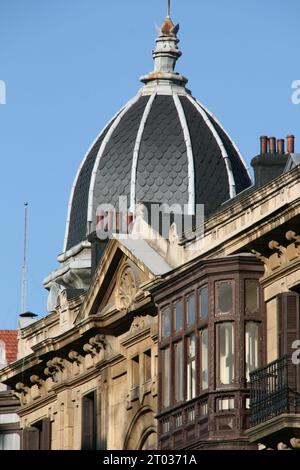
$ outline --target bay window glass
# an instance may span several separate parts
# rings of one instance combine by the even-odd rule
[[[199,302],[200,314],[200,318],[203,319],[207,317],[208,313],[208,287],[206,286],[202,288],[201,287],[199,294]]]
[[[177,403],[182,401],[183,399],[183,384],[184,386],[183,377],[183,343],[184,342],[180,341],[174,344],[174,355],[175,377],[175,400]]]
[[[257,280],[246,280],[245,283],[245,308],[247,313],[256,313],[259,309],[259,284]]]
[[[219,282],[221,283],[217,283],[216,291],[217,301],[217,313],[223,315],[227,314],[231,314],[233,309],[233,287],[231,282]]]
[[[195,322],[195,296],[194,294],[190,294],[187,298],[186,302],[187,310],[187,324],[189,325],[193,325]]]
[[[206,329],[200,332],[201,354],[201,389],[204,390],[208,388],[208,330]]]
[[[229,322],[226,322],[218,325],[217,326],[218,345],[219,353],[218,362],[219,377],[220,383],[225,385],[233,383],[234,379],[234,329],[233,324]]]
[[[234,399],[233,397],[229,397],[227,398],[223,398],[217,399],[217,411],[230,411],[234,410],[235,406],[234,405]]]
[[[195,334],[193,334],[187,338],[187,400],[191,400],[191,399],[195,398],[196,394],[196,339]]]
[[[248,374],[259,367],[258,352],[259,348],[258,346],[259,328],[259,324],[254,322],[247,322],[245,332],[245,352],[246,358],[245,356],[246,370],[246,378],[248,382],[250,378]]]
[[[161,334],[162,338],[166,338],[170,336],[171,331],[170,318],[170,306],[167,306],[163,308],[161,314]]]
[[[163,369],[162,374],[163,382],[162,386],[163,398],[163,406],[166,407],[170,406],[170,365],[171,367],[170,358],[170,348],[168,347],[162,351],[162,356]]]
[[[183,327],[183,304],[182,300],[175,302],[174,307],[174,329],[176,332],[181,330]]]

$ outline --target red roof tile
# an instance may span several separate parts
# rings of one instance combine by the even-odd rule
[[[0,341],[2,341],[5,343],[7,364],[9,364],[13,362],[17,359],[17,346],[18,342],[17,341],[18,331],[16,330],[0,330]]]

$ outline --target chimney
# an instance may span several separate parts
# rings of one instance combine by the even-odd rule
[[[261,136],[260,139],[261,154],[264,154],[268,153],[268,137],[266,136]]]
[[[283,155],[285,152],[285,140],[283,139],[278,139],[277,142],[277,153]]]
[[[288,154],[295,153],[295,136],[293,135],[288,135],[287,138],[287,152]]]
[[[266,136],[260,137],[260,154],[253,158],[250,165],[253,167],[255,179],[255,187],[261,187],[280,176],[283,172],[286,166],[288,158],[288,154],[285,151],[285,143],[283,139],[276,139],[275,137],[267,138]],[[293,140],[291,135],[290,140],[290,149],[292,148]]]
[[[274,137],[270,137],[269,140],[269,152],[270,154],[274,154],[277,153],[276,150],[276,138]]]

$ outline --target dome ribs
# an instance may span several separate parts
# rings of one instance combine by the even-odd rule
[[[114,205],[117,209],[119,202],[119,196],[127,196],[129,205],[130,199],[131,173],[133,153],[139,127],[143,114],[149,98],[146,96],[142,96],[129,108],[112,134],[106,146],[99,163],[95,180],[93,199],[93,221],[95,225],[97,207],[101,204],[108,203]]]
[[[204,204],[204,211],[206,216],[218,208],[220,204],[230,198],[227,171],[219,146],[212,133],[197,109],[187,98],[182,96],[180,100],[184,110],[191,138],[194,159],[195,177],[195,190],[196,204]]]
[[[139,154],[137,169],[136,198],[138,202],[145,202],[166,203],[170,205],[177,203],[182,206],[188,203],[188,169],[187,152],[183,132],[177,111],[172,96],[162,95],[158,95],[154,100],[144,131]],[[167,179],[170,184],[166,184]]]
[[[91,176],[97,155],[99,151],[100,147],[114,120],[113,120],[100,135],[92,147],[88,152],[80,168],[74,184],[70,200],[68,221],[67,222],[65,246],[63,250],[68,250],[82,241],[86,238],[88,201]]]

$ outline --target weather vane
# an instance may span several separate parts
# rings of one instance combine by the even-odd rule
[[[167,17],[170,18],[170,6],[171,0],[167,0]]]

